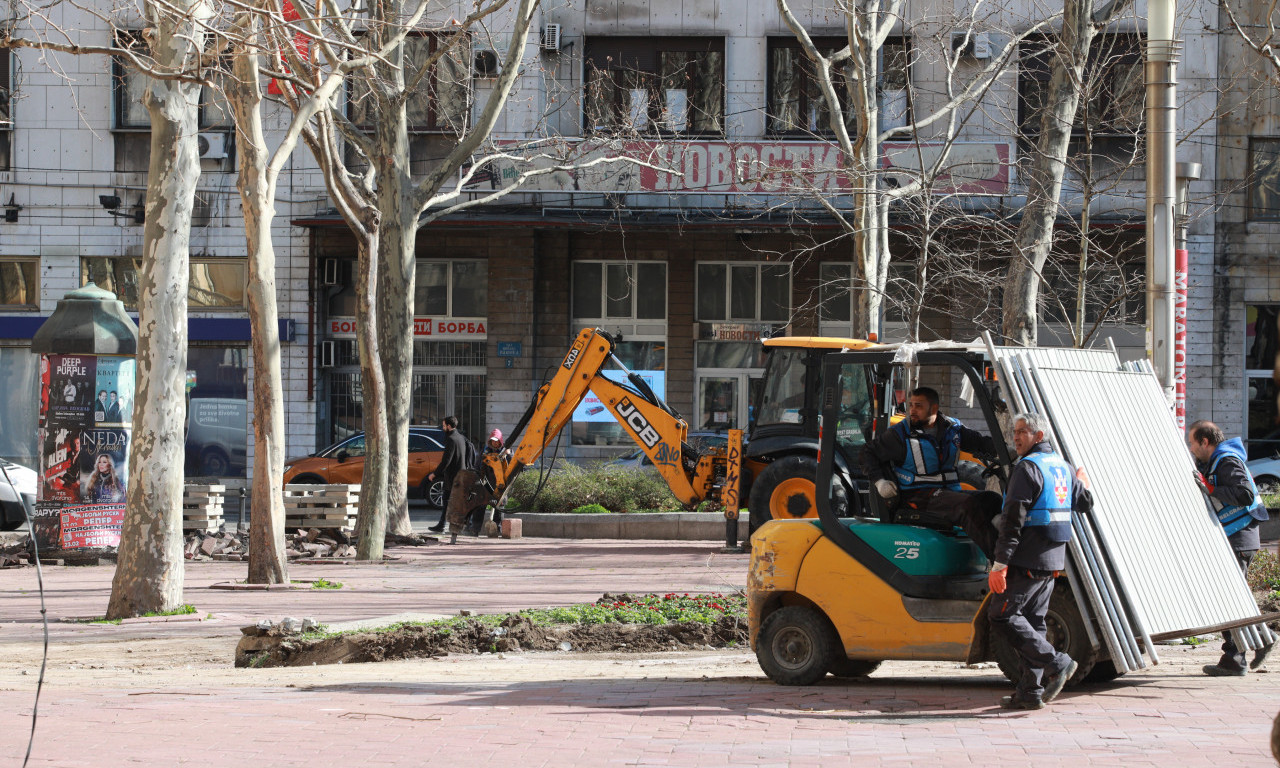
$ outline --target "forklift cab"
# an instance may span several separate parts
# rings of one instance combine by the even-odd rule
[[[914,387],[925,386],[956,394],[948,404],[945,395],[943,412],[962,411],[961,418],[967,425],[996,437],[997,463],[1006,468],[1012,463],[996,414],[993,387],[981,373],[985,365],[981,355],[961,350],[921,350],[910,363],[895,362],[894,349],[831,353],[824,358],[820,404],[820,451],[815,488],[831,488],[837,455],[858,456],[864,445],[900,418],[907,395]],[[985,588],[985,559],[970,540],[954,532],[891,523],[887,502],[870,488],[863,493],[852,494],[848,504],[850,517],[838,517],[829,494],[819,493],[815,503],[825,535],[903,594],[919,598],[979,599]]]

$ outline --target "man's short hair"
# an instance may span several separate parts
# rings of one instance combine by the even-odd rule
[[[1225,438],[1220,428],[1213,422],[1206,420],[1197,420],[1190,425],[1189,430],[1190,434],[1197,442],[1206,441],[1212,446],[1216,446],[1223,442]]]
[[[1025,423],[1032,433],[1048,433],[1049,429],[1049,424],[1047,418],[1042,414],[1023,412],[1015,415],[1013,422],[1015,426],[1020,421]]]
[[[940,398],[939,393],[935,389],[928,387],[919,387],[914,389],[910,392],[910,396],[917,396],[926,398],[930,405],[935,406],[939,406],[940,402]]]
[[[444,418],[442,422],[445,426],[446,425],[452,429],[456,429],[458,426],[458,419],[454,416],[451,415]]]

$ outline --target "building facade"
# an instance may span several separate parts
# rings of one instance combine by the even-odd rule
[[[580,0],[543,4],[522,63],[481,55],[506,49],[502,36],[476,41],[466,83],[479,110],[502,67],[519,66],[522,73],[494,134],[495,145],[526,163],[499,164],[462,185],[464,200],[500,191],[519,170],[559,156],[609,163],[538,176],[495,201],[423,226],[417,241],[412,421],[429,424],[456,413],[470,436],[512,427],[580,327],[597,325],[619,336],[619,357],[699,429],[746,427],[763,372],[760,339],[776,334],[849,336],[852,332],[852,242],[827,207],[848,208],[849,196],[813,72],[772,1],[734,4]],[[949,84],[973,77],[1012,48],[1011,63],[964,113],[952,138],[936,125],[921,131],[919,145],[900,131],[885,144],[881,185],[907,183],[955,138],[935,193],[891,209],[884,338],[969,339],[998,326],[1002,279],[1023,197],[1022,170],[1034,154],[1036,106],[1047,81],[1042,37],[1014,38],[1032,25],[1031,7],[999,9],[973,27],[951,19],[952,4],[914,3],[883,48],[879,93],[882,129],[897,128],[945,103]],[[30,336],[67,290],[95,281],[135,307],[148,134],[138,78],[111,60],[46,54],[70,79],[44,65],[37,51],[10,55],[6,169],[0,172],[0,203],[10,201],[0,232],[0,379],[6,392],[35,392]],[[1115,343],[1127,358],[1143,354],[1143,175],[1140,152],[1142,5],[1103,34],[1089,69],[1097,84],[1078,128],[1073,163],[1064,189],[1060,252],[1045,275],[1041,343]],[[275,230],[289,443],[295,453],[305,454],[362,429],[362,392],[355,345],[355,240],[332,208],[313,160],[300,149],[280,187]],[[244,478],[252,459],[247,270],[228,112],[211,89],[202,108],[202,170],[193,238],[187,473]],[[1189,414],[1211,411],[1226,427],[1245,423],[1247,361],[1217,352],[1228,305],[1267,302],[1205,287],[1227,247],[1216,229],[1219,34],[1188,22],[1180,80],[1185,157],[1205,168],[1192,190]],[[560,455],[590,460],[630,449],[619,429],[588,401],[564,435]],[[0,405],[0,455],[35,462],[35,394]],[[797,15],[823,51],[841,48],[842,22],[824,3],[795,3]],[[429,158],[446,130],[427,119],[413,127],[416,156]],[[1257,290],[1247,264],[1237,279],[1242,291]],[[1091,256],[1081,281],[1078,244],[1087,242]],[[104,28],[89,34],[105,45],[114,35]],[[1210,13],[1196,4],[1187,19]]]

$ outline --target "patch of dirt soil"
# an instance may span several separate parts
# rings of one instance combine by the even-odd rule
[[[529,651],[646,652],[716,648],[745,645],[747,638],[747,623],[725,616],[714,624],[680,623],[661,625],[615,624],[536,626],[526,617],[511,614],[496,629],[473,619],[447,628],[412,626],[386,632],[365,632],[313,640],[267,633],[260,637],[246,636],[236,651],[236,667],[306,666],[327,664],[373,662],[460,654]]]

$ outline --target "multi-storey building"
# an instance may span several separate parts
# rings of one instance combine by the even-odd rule
[[[474,64],[464,81],[478,109],[503,66],[523,71],[493,138],[511,152],[530,154],[529,141],[549,139],[580,154],[624,156],[645,161],[542,176],[499,200],[424,226],[417,240],[413,421],[430,424],[453,412],[471,435],[512,425],[579,327],[599,325],[621,336],[620,357],[646,375],[695,428],[745,427],[762,372],[759,338],[773,334],[850,335],[852,251],[825,205],[848,207],[848,189],[834,172],[838,155],[812,72],[772,0],[710,3],[576,0],[543,4],[523,62],[502,62],[502,36],[473,40]],[[0,376],[7,397],[0,408],[0,453],[31,464],[35,451],[35,364],[29,338],[66,290],[93,281],[135,307],[148,134],[140,77],[107,60],[17,51],[5,60],[9,119],[0,135],[0,204],[10,203],[0,233]],[[959,119],[951,173],[930,200],[930,215],[904,203],[892,210],[885,338],[903,339],[918,314],[920,337],[968,339],[996,327],[1010,230],[1024,201],[1019,166],[1033,154],[1036,110],[1048,79],[1042,37],[1013,38],[1038,20],[1005,7],[971,27],[955,21],[952,3],[910,2],[884,48],[879,89],[882,129],[897,128],[946,101],[948,70],[941,57],[954,54],[956,78],[971,77],[1015,47],[1008,66]],[[310,452],[361,427],[361,392],[355,347],[354,240],[329,203],[313,160],[300,150],[280,187],[276,233],[289,443],[299,453]],[[1075,158],[1091,147],[1096,163],[1072,165],[1063,198],[1061,254],[1087,235],[1091,249],[1083,327],[1095,344],[1110,336],[1128,357],[1142,354],[1142,279],[1141,55],[1143,19],[1132,12],[1101,37],[1089,69],[1098,84],[1078,125]],[[251,462],[249,327],[244,297],[247,273],[229,113],[210,90],[201,111],[202,168],[192,240],[189,473],[243,476]],[[1181,79],[1184,159],[1201,163],[1205,173],[1190,191],[1193,201],[1210,201],[1217,185],[1215,120],[1219,35],[1188,23]],[[1207,351],[1222,340],[1207,316],[1239,298],[1193,297],[1191,413],[1211,410],[1226,426],[1240,425],[1247,407],[1240,387],[1204,386]],[[1076,303],[1076,262],[1065,258],[1050,265],[1041,343],[1069,342]],[[562,454],[589,458],[617,454],[624,439],[610,419],[586,405],[568,432]],[[885,148],[883,185],[910,178],[944,137],[939,123],[921,132],[919,148],[904,129]],[[449,104],[428,104],[412,122],[414,160],[426,166],[447,137]],[[844,25],[824,2],[796,3],[798,15],[822,50],[839,49]],[[1213,208],[1191,220],[1193,292],[1216,261]],[[501,187],[511,168],[500,165],[463,193],[472,198]],[[923,294],[915,288],[922,252],[931,260]],[[1213,376],[1243,382],[1243,362],[1225,358],[1238,369]],[[85,33],[104,45],[114,34],[104,28]],[[922,233],[939,245],[923,252]]]

